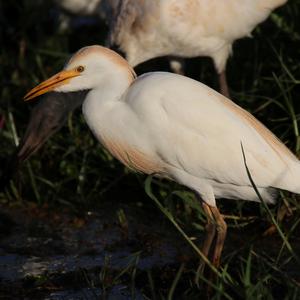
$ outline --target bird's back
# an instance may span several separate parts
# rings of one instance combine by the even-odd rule
[[[130,88],[123,100],[139,121],[135,127],[127,130],[141,135],[141,141],[148,141],[137,146],[143,152],[152,157],[155,156],[164,163],[166,168],[170,170],[178,169],[183,170],[192,176],[220,183],[241,186],[251,186],[246,171],[241,148],[241,143],[244,147],[248,167],[258,187],[276,187],[293,191],[300,192],[298,181],[300,174],[300,165],[298,160],[273,134],[251,115],[212,89],[198,82],[183,76],[168,73],[157,72],[144,75],[138,78]]]

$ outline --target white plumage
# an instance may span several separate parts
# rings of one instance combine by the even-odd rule
[[[90,46],[82,49],[73,56],[63,71],[35,88],[26,95],[25,99],[31,99],[50,90],[66,93],[72,91],[89,90],[83,105],[83,113],[88,125],[98,140],[117,158],[129,167],[145,173],[167,177],[194,190],[212,211],[213,216],[218,218],[215,198],[228,198],[258,201],[247,175],[241,148],[241,142],[244,148],[248,166],[254,181],[266,202],[273,202],[275,187],[300,194],[300,164],[297,158],[266,128],[250,114],[220,94],[203,84],[183,76],[170,73],[156,72],[146,74],[135,79],[135,74],[127,62],[113,51],[99,46]]]
[[[273,9],[285,3],[288,0],[179,0],[150,1],[144,0],[128,0],[123,2],[112,32],[112,41],[119,45],[126,54],[126,58],[132,66],[158,56],[169,55],[186,57],[209,56],[213,58],[218,73],[222,72],[225,68],[226,61],[231,51],[232,43],[237,39],[250,35],[255,26],[265,20]]]
[[[109,25],[109,46],[116,44],[125,54],[128,61],[133,67],[150,59],[162,56],[175,56],[184,58],[202,56],[208,56],[213,59],[216,70],[219,75],[221,90],[224,95],[229,96],[225,75],[226,62],[231,52],[233,42],[238,39],[249,36],[255,27],[266,19],[273,10],[287,2],[287,0],[122,0],[98,0],[95,8],[107,21]],[[87,0],[63,0],[60,4],[71,9],[73,4],[73,9],[83,7],[85,2],[88,10]],[[177,69],[180,73],[181,67],[176,64]],[[75,5],[79,1],[81,5]]]

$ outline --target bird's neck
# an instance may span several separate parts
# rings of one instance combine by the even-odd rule
[[[134,80],[134,77],[130,76],[124,72],[119,74],[113,74],[102,81],[100,85],[90,91],[86,98],[85,102],[93,102],[100,107],[105,104],[109,103],[113,103],[119,101],[127,90]]]
[[[96,132],[101,129],[105,125],[107,118],[110,118],[112,110],[123,104],[122,100],[133,80],[133,78],[131,79],[127,76],[115,76],[117,75],[109,77],[100,85],[96,88],[92,89],[88,94],[85,100],[84,100],[82,109],[84,117],[90,128],[96,136]]]

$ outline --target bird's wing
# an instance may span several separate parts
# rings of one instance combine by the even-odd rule
[[[118,5],[114,4],[115,5],[109,4],[113,7],[113,12],[109,21],[110,29],[108,40],[109,46],[117,45],[120,46],[128,39],[137,34],[137,32],[141,32],[149,27],[149,20],[151,21],[155,16],[154,10],[158,9],[157,1],[135,0],[125,0],[121,1],[118,1]],[[107,2],[116,2],[116,0],[111,0]]]
[[[185,77],[167,73],[152,73],[138,79],[126,101],[141,119],[145,127],[149,128],[149,135],[155,145],[157,153],[164,162],[178,168],[182,169],[195,176],[214,180],[219,182],[242,185],[249,185],[249,181],[244,164],[241,147],[242,142],[246,154],[247,164],[258,186],[268,186],[279,180],[276,176],[286,169],[290,162],[297,159],[272,133],[250,114],[210,88],[198,82]]]
[[[109,38],[108,36],[109,45],[111,46],[120,44],[120,41],[123,37],[124,32],[130,32],[130,28],[134,22],[138,14],[138,6],[131,0],[126,0],[122,1],[119,1],[118,5],[116,5],[109,21],[110,27]]]

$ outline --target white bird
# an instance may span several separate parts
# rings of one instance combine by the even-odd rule
[[[273,10],[287,2],[287,0],[154,0],[95,0],[90,3],[86,0],[63,0],[58,2],[67,9],[79,12],[91,13],[95,9],[109,24],[108,46],[117,45],[124,53],[129,64],[134,67],[150,59],[163,56],[172,56],[186,58],[201,56],[208,56],[212,58],[218,75],[221,93],[228,97],[229,95],[225,72],[227,60],[232,50],[232,46],[235,40],[249,36],[255,27],[266,19]],[[179,73],[184,73],[180,60],[173,60],[170,65]]]
[[[266,203],[275,202],[277,188],[300,194],[300,164],[298,159],[265,127],[249,113],[222,95],[202,83],[180,75],[164,72],[147,73],[137,78],[131,66],[119,55],[113,51],[100,46],[91,46],[80,49],[68,62],[63,70],[34,88],[25,97],[25,101],[54,90],[69,99],[70,93],[78,91],[82,94],[84,118],[94,135],[110,153],[128,167],[143,173],[169,178],[191,189],[201,198],[208,220],[207,235],[204,243],[203,252],[207,257],[217,225],[217,241],[213,256],[213,264],[218,267],[226,232],[226,224],[216,205],[216,198],[226,198],[253,201],[259,201],[247,174],[241,148],[242,143],[249,170],[260,193]]]

